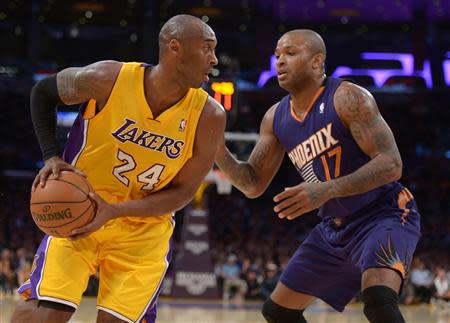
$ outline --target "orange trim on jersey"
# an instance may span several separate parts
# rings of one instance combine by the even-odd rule
[[[406,273],[406,268],[404,263],[400,260],[396,250],[392,243],[390,235],[387,240],[387,243],[385,247],[380,241],[380,249],[374,253],[378,258],[377,264],[383,267],[388,267],[399,272],[404,280]],[[380,254],[380,250],[385,255]]]
[[[332,156],[336,155],[335,164],[335,171],[334,178],[338,178],[340,175],[340,168],[342,151],[341,146],[336,146],[335,148],[328,152],[328,156],[331,158]]]
[[[398,205],[399,208],[404,210],[403,214],[402,215],[402,224],[403,226],[406,222],[407,216],[409,215],[410,211],[410,209],[406,207],[407,203],[411,201],[414,197],[413,196],[407,188],[404,188],[398,195],[397,201]]]
[[[326,162],[326,158],[325,155],[321,155],[321,159],[323,164],[325,173],[326,181],[330,181],[331,179],[330,173],[327,161]]]
[[[25,300],[29,300],[31,296],[31,288],[28,288],[21,293],[20,294],[23,298]]]
[[[83,118],[86,120],[90,119],[94,117],[96,112],[96,100],[92,99],[91,98],[88,102],[83,114]]]
[[[340,174],[341,154],[342,150],[340,146],[337,146],[326,154],[330,158],[335,155],[336,155],[335,160],[335,171],[334,178],[339,178]],[[323,164],[325,173],[326,181],[330,181],[331,177],[329,168],[325,155],[321,155],[321,159]]]
[[[390,268],[391,268],[398,271],[401,275],[403,279],[404,279],[406,275],[406,271],[405,267],[402,262],[397,262],[390,266]]]
[[[317,99],[323,91],[326,88],[323,86],[321,86],[317,91],[315,94],[308,107],[302,114],[300,117],[296,115],[296,114],[293,107],[292,100],[290,100],[290,109],[292,117],[297,121],[301,123],[304,121],[307,115],[313,106]]]

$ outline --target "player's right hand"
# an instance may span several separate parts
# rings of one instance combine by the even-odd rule
[[[71,171],[76,173],[82,176],[86,177],[86,175],[81,171],[77,169],[71,165],[67,163],[58,156],[54,156],[56,157],[52,157],[45,161],[45,164],[43,168],[41,168],[39,172],[35,178],[32,185],[32,191],[34,191],[38,185],[44,188],[47,178],[52,174],[56,179],[61,171]]]

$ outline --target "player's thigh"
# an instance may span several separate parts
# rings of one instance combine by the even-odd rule
[[[355,262],[359,264],[362,274],[361,290],[378,285],[388,286],[398,292],[411,264],[412,259],[415,249],[420,237],[420,216],[413,200],[411,200],[408,209],[402,209],[397,206],[397,202],[393,203],[392,207],[377,215],[374,220],[376,224],[370,231],[365,234],[364,241],[354,253],[359,255]]]
[[[292,309],[297,309],[301,310],[306,308],[315,300],[315,296],[308,295],[303,293],[297,292],[289,288],[279,281],[277,285],[270,297],[275,303],[281,306]]]
[[[337,310],[342,311],[360,289],[361,283],[361,272],[358,267],[348,262],[345,250],[345,244],[342,243],[336,248],[327,241],[327,229],[324,225],[320,224],[314,228],[289,261],[280,278],[280,282],[289,289],[303,295],[310,295],[323,300]]]
[[[138,321],[150,315],[156,303],[162,281],[168,266],[171,256],[170,238],[173,232],[173,223],[169,221],[157,223],[131,223],[122,221],[108,240],[103,246],[101,257],[103,259],[100,265],[100,283],[97,307],[101,310],[125,321]]]
[[[73,242],[67,239],[57,238],[46,236],[42,242],[35,256],[32,271],[29,279],[19,288],[19,292],[27,299],[36,299],[50,301],[67,305],[77,308],[88,282],[89,276],[95,272],[96,268],[97,246],[94,239],[90,237]]]

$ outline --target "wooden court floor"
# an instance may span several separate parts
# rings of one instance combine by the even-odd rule
[[[261,323],[265,322],[259,312],[261,304],[255,303],[247,303],[239,305],[219,302],[205,301],[175,300],[173,299],[161,298],[159,302],[157,323],[189,323],[193,322],[198,323]],[[349,305],[343,313],[336,312],[329,307],[323,304],[313,304],[304,315],[310,323],[346,323],[367,322],[362,312],[362,308],[361,304],[355,304]],[[421,323],[450,323],[450,305],[418,305],[414,306],[402,306],[402,311],[404,315],[406,322]],[[84,298],[79,308],[70,321],[72,323],[91,323],[95,322],[96,311],[95,304],[95,298]],[[9,296],[2,296],[0,300],[0,323],[6,323],[8,322],[15,307],[20,299]]]

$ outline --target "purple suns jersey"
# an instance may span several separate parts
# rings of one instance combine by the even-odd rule
[[[362,151],[352,137],[351,133],[344,125],[336,113],[334,105],[334,94],[343,80],[331,77],[326,79],[323,85],[302,121],[297,117],[291,107],[290,100],[290,95],[285,96],[280,102],[275,112],[273,124],[273,130],[288,154],[290,159],[302,177],[306,182],[323,182],[352,173],[368,162],[370,158]],[[399,182],[393,182],[365,193],[348,197],[331,199],[322,206],[319,211],[319,217],[344,217],[354,213],[390,193],[399,193],[403,187]]]

